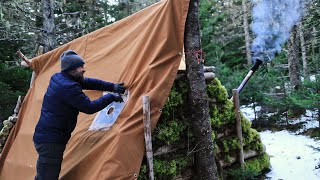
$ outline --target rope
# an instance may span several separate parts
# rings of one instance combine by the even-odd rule
[[[191,54],[196,56],[198,63],[198,64],[206,62],[205,61],[205,54],[203,50],[201,49],[199,50],[197,50],[185,52],[185,54]]]

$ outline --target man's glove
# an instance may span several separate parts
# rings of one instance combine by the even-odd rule
[[[124,83],[119,83],[121,84],[114,84],[114,89],[112,90],[116,93],[124,94],[123,93],[125,92],[126,88],[124,85]]]
[[[114,102],[121,102],[119,103],[124,102],[121,96],[122,95],[116,94],[112,95],[114,96]]]

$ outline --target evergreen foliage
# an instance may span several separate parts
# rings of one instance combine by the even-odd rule
[[[258,180],[261,173],[262,172],[267,168],[268,168],[270,163],[269,156],[265,153],[253,159],[248,159],[250,160],[246,161],[245,168],[243,171],[239,166],[239,165],[234,166],[227,170],[226,175],[227,173],[227,179],[240,180]]]
[[[155,165],[154,170],[156,179],[173,179],[177,177],[183,177],[192,176],[192,163],[193,155],[197,150],[197,144],[192,144],[192,133],[190,130],[190,121],[195,120],[185,116],[188,114],[187,97],[187,84],[182,80],[176,80],[160,118],[158,124],[153,133],[153,150],[155,154],[164,149],[170,149],[169,151],[165,151],[161,154],[154,157],[154,161]],[[237,152],[239,148],[239,141],[236,135],[235,114],[233,104],[228,98],[228,94],[225,88],[217,78],[207,84],[207,93],[209,98],[209,102],[211,121],[211,125],[213,132],[212,136],[215,142],[215,151],[217,162],[221,162],[230,163]],[[241,119],[242,123],[244,148],[245,152],[250,151],[256,151],[261,155],[250,160],[253,163],[248,163],[247,173],[256,176],[261,174],[263,170],[269,169],[269,160],[268,156],[263,154],[264,149],[258,132],[251,128],[251,124],[245,117],[241,115]],[[140,174],[139,179],[147,179],[148,173],[144,159]],[[228,166],[225,170],[225,176],[229,176],[227,172]],[[260,162],[261,158],[266,160]]]
[[[222,134],[233,130],[235,116],[233,112],[233,105],[228,99],[232,89],[237,88],[250,69],[246,64],[244,36],[242,21],[241,0],[214,1],[200,0],[201,37],[203,49],[206,55],[205,65],[215,65],[217,78],[208,85],[207,92],[210,104],[211,125],[214,132],[212,136],[215,140],[215,152],[218,157],[226,161],[231,160],[232,154],[238,149],[238,142],[234,134],[229,136]],[[317,111],[320,122],[319,99],[320,48],[319,44],[320,6],[319,0],[310,0],[305,15],[302,20],[304,36],[306,43],[308,66],[308,73],[317,75],[315,81],[305,80],[300,89],[296,91],[289,89],[288,68],[283,68],[288,62],[287,45],[282,46],[283,50],[271,63],[260,68],[254,75],[240,94],[241,103],[267,106],[272,108],[277,117],[267,117],[273,123],[282,123],[282,116],[287,117],[294,114],[297,106],[306,109]],[[20,61],[15,53],[19,48],[29,57],[33,57],[38,46],[43,43],[43,28],[42,5],[40,0],[31,1],[11,0],[0,1],[0,91],[2,95],[0,101],[0,122],[12,114],[18,95],[25,95],[28,88],[31,74],[30,70],[18,66]],[[153,146],[155,151],[165,146],[174,151],[164,154],[155,157],[155,173],[158,179],[169,179],[181,174],[190,168],[195,145],[190,143],[192,139],[186,106],[187,96],[187,84],[182,81],[176,81],[153,135]],[[98,0],[78,1],[70,1],[56,0],[55,5],[55,33],[58,46],[123,18],[155,2],[155,0],[118,0],[114,3]],[[245,172],[236,169],[226,173],[228,177],[244,179],[254,179],[261,171],[269,166],[268,155],[262,154],[259,158],[255,158],[246,162],[247,166]],[[255,150],[260,152],[263,148],[257,132],[251,128],[251,123],[242,116],[242,122],[244,137],[245,150]],[[144,164],[141,169],[140,178],[145,179],[147,170]],[[320,131],[314,131],[316,135]]]
[[[289,98],[292,102],[293,103],[303,108],[317,112],[318,116],[317,118],[319,122],[319,130],[320,128],[320,108],[319,110],[320,104],[320,83],[319,78],[320,80],[320,75],[316,75],[314,81],[306,80],[305,79],[304,84],[302,88],[297,91],[293,92],[295,93],[290,94]]]
[[[15,55],[15,51],[19,44],[15,41],[3,41],[3,43],[0,43],[0,52],[4,52],[0,54],[0,91],[1,95],[0,102],[0,120],[1,122],[13,114],[13,111],[17,101],[18,95],[24,95],[29,87],[29,83],[31,76],[31,71],[27,69],[17,66],[17,58]]]
[[[202,46],[206,55],[206,59],[205,64],[216,66],[216,75],[221,81],[226,88],[230,95],[232,90],[237,88],[251,68],[246,65],[245,43],[244,42],[245,38],[242,23],[241,1],[210,1],[202,0],[200,6],[200,13]],[[288,66],[288,43],[282,47],[283,51],[274,58],[269,64],[262,67],[253,75],[241,93],[240,98],[242,104],[253,104],[254,106],[261,106],[269,112],[274,110],[275,115],[275,119],[269,118],[273,123],[282,123],[283,116],[287,120],[291,117],[305,112],[298,107],[307,108],[301,104],[295,102],[300,101],[305,97],[295,95],[294,90],[289,88],[290,83]],[[309,74],[320,74],[320,69],[319,65],[320,63],[319,32],[316,30],[319,29],[319,0],[311,0],[307,2],[308,9],[303,10],[304,16],[302,19],[303,28],[301,30],[305,40],[307,59],[307,65]],[[318,96],[314,91],[309,91],[309,99],[313,96]],[[257,119],[267,118],[264,114],[256,115]],[[251,8],[249,8],[249,24],[251,20],[250,12]],[[294,103],[292,96],[297,97]],[[301,85],[306,87],[306,84]]]

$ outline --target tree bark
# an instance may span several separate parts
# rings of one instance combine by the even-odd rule
[[[305,39],[304,38],[303,25],[301,21],[299,24],[299,32],[300,42],[301,52],[302,58],[303,70],[303,74],[305,78],[307,78],[308,72],[307,62],[306,51]]]
[[[198,62],[197,56],[194,52],[201,49],[199,26],[198,12],[199,4],[199,0],[190,0],[189,10],[186,22],[185,37],[184,45],[186,53],[186,63],[187,77],[190,89],[188,94],[189,98],[189,104],[191,116],[190,116],[192,127],[193,127],[195,160],[195,166],[197,179],[209,180],[213,180],[218,179],[217,170],[213,149],[214,147],[212,137],[212,131],[210,123],[209,104],[208,104],[204,74],[203,64]]]
[[[318,128],[320,131],[320,110],[318,108],[318,123],[319,121],[318,125],[319,124]]]
[[[44,48],[44,52],[47,52],[55,48],[56,44],[54,29],[55,29],[54,18],[54,9],[55,7],[54,0],[43,0],[43,32]]]
[[[291,85],[292,88],[296,89],[301,84],[300,79],[299,62],[298,58],[299,50],[299,45],[298,30],[298,26],[294,26],[294,27],[291,34],[289,43],[288,48],[289,49],[288,56],[289,74]]]
[[[313,67],[314,69],[318,71],[319,67],[317,62],[315,61],[317,61],[316,54],[317,37],[317,31],[315,26],[313,26],[312,29],[312,38],[311,42],[312,54],[312,62],[314,62],[315,67]],[[320,124],[319,125],[320,127]]]
[[[251,38],[250,40],[249,28],[248,17],[247,2],[246,0],[242,0],[243,17],[243,25],[245,36],[246,51],[247,63],[249,65],[253,64],[252,63],[251,51],[250,44]]]
[[[241,118],[239,94],[237,90],[238,89],[233,89],[233,101],[235,110],[236,118],[236,126],[237,136],[239,140],[239,146],[238,159],[240,163],[241,168],[243,171],[245,167],[244,166],[245,162],[244,161],[244,157],[243,142],[242,127],[241,122]]]

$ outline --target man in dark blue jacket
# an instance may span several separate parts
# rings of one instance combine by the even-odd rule
[[[114,101],[117,102],[124,102],[120,95],[107,94],[97,99],[92,101],[83,93],[83,89],[106,91],[111,91],[124,94],[125,88],[124,83],[115,84],[96,79],[83,77],[85,72],[83,59],[72,50],[63,52],[60,58],[61,62],[61,72],[54,74],[51,78],[47,91],[44,96],[40,118],[36,126],[33,138],[34,144],[39,156],[37,163],[37,174],[35,178],[37,180],[57,180],[61,169],[61,165],[63,158],[63,153],[67,143],[71,136],[71,134],[75,128],[77,121],[77,117],[80,112],[92,114],[101,110]]]

